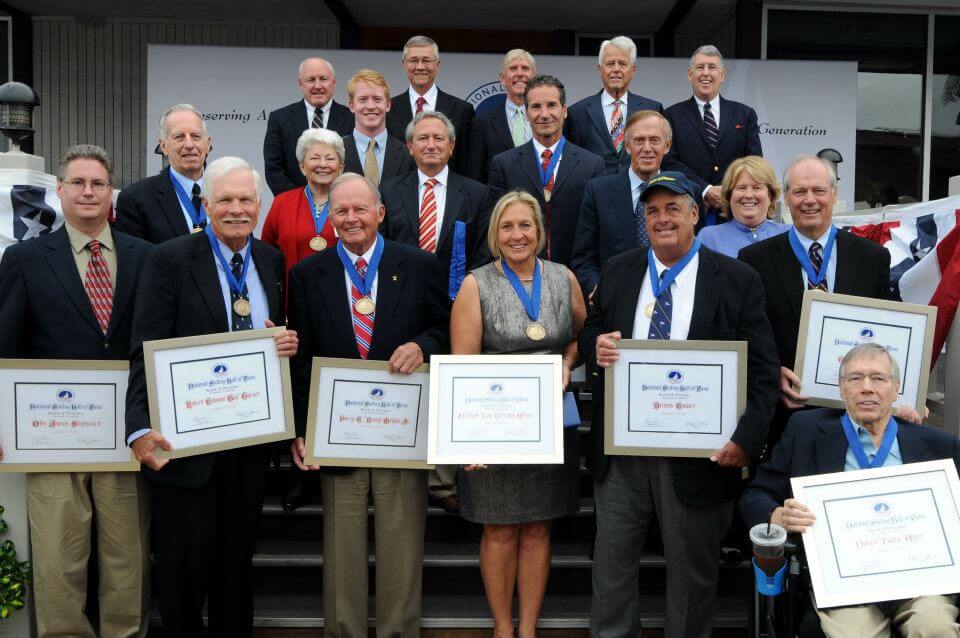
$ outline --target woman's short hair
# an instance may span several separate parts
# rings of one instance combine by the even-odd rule
[[[513,190],[505,193],[497,202],[492,212],[488,232],[488,245],[491,253],[497,260],[503,256],[499,246],[498,236],[501,217],[506,209],[511,205],[517,203],[525,205],[531,210],[533,219],[537,234],[537,244],[536,253],[539,254],[543,249],[546,243],[545,229],[538,200],[527,192],[520,190]]]
[[[722,216],[727,217],[730,213],[730,201],[732,192],[741,174],[745,172],[758,182],[766,186],[769,194],[769,205],[766,217],[771,220],[774,216],[776,209],[776,202],[781,198],[782,190],[772,167],[766,160],[759,156],[746,156],[734,160],[728,167],[723,178],[721,195],[723,206]]]
[[[298,139],[295,150],[295,155],[299,164],[303,164],[306,156],[311,147],[315,144],[321,144],[329,147],[334,150],[339,159],[341,166],[343,166],[345,159],[345,151],[343,141],[340,135],[335,131],[327,129],[307,128]]]

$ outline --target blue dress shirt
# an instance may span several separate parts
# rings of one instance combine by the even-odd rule
[[[758,242],[788,231],[791,226],[765,219],[755,230],[750,228],[732,218],[729,222],[705,227],[701,229],[698,235],[702,245],[728,256],[737,258],[740,249]]]

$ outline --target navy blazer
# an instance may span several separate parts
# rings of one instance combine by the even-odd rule
[[[288,190],[306,185],[306,180],[299,167],[295,152],[297,142],[300,136],[312,123],[308,121],[304,99],[270,112],[263,144],[264,169],[265,179],[273,194],[277,195]],[[341,136],[349,135],[354,128],[355,119],[353,113],[344,105],[331,101],[327,124],[327,129],[337,132]]]
[[[688,340],[748,341],[746,409],[731,438],[754,459],[758,459],[766,443],[768,425],[779,395],[779,365],[775,355],[773,332],[764,313],[764,292],[756,273],[741,262],[701,246]],[[631,338],[639,298],[648,263],[647,249],[634,249],[611,258],[604,268],[583,329],[578,338],[580,355],[596,371],[596,338],[601,334],[617,330],[626,338]],[[671,460],[675,490],[679,501],[691,506],[713,505],[732,500],[740,493],[741,468],[723,468],[706,459],[676,459]],[[603,480],[607,465],[603,442],[604,402],[603,372],[592,374],[594,412],[591,421],[592,450],[587,460],[595,481]]]
[[[540,162],[532,141],[495,156],[491,165],[489,185],[495,202],[507,191],[517,189],[523,190],[531,194],[537,199],[544,214],[550,243],[550,254],[542,253],[549,260],[570,266],[583,192],[587,181],[604,173],[603,159],[567,140],[558,166],[548,215],[540,177]]]
[[[625,143],[618,154],[614,148],[609,131],[607,119],[603,111],[601,98],[603,90],[581,100],[569,107],[565,128],[565,135],[572,142],[603,158],[606,174],[615,173],[630,162]],[[627,92],[627,112],[624,121],[634,112],[640,110],[652,110],[663,114],[663,105],[659,102],[633,93]]]
[[[468,160],[472,123],[475,116],[475,109],[470,103],[438,89],[436,104],[436,110],[447,116],[453,123],[456,135],[456,143],[454,152],[450,162],[451,168],[460,175],[468,175]],[[406,141],[406,127],[413,118],[408,89],[391,98],[391,107],[386,116],[386,124],[389,134],[396,139]]]
[[[390,178],[406,174],[415,169],[416,165],[406,144],[388,134],[381,173],[379,177],[381,182]],[[345,165],[344,172],[351,172],[364,175],[364,163],[357,150],[355,139],[352,134],[343,138],[345,150]]]
[[[436,251],[443,273],[449,273],[453,244],[453,231],[456,220],[465,223],[465,242],[466,272],[487,263],[491,258],[488,246],[487,235],[492,205],[488,188],[476,181],[461,176],[449,170],[445,203]],[[415,169],[404,176],[396,177],[381,183],[380,187],[382,199],[386,209],[385,219],[381,225],[381,232],[385,238],[415,247],[419,246],[419,174]]]
[[[840,419],[844,410],[821,408],[793,413],[781,440],[774,449],[771,458],[757,469],[757,473],[741,497],[740,508],[744,521],[748,527],[769,521],[771,513],[787,499],[792,497],[790,478],[844,471],[846,455],[849,447]],[[941,459],[952,459],[960,472],[960,438],[931,426],[921,426],[897,420],[898,428],[897,439],[904,464]]]
[[[482,183],[487,183],[489,178],[489,170],[493,157],[501,153],[515,148],[511,130],[507,121],[504,104],[507,97],[503,96],[503,100],[496,100],[495,106],[477,115],[473,122],[470,137],[470,145],[468,163],[468,176]]]
[[[750,155],[763,156],[758,129],[757,115],[754,109],[744,104],[720,97],[720,114],[718,147],[714,152],[707,140],[703,120],[693,96],[667,108],[665,112],[673,130],[673,138],[670,150],[664,160],[664,170],[678,170],[676,162],[685,167],[686,176],[696,183],[700,193],[708,186],[720,184],[727,168],[735,159]]]
[[[78,270],[66,230],[62,226],[57,231],[7,247],[0,264],[0,357],[10,358],[89,359],[125,360],[129,357],[134,294],[150,244],[142,240],[112,230],[117,262],[117,269],[112,311],[106,336],[100,329]]]
[[[157,244],[190,233],[191,229],[188,225],[174,187],[169,167],[165,167],[159,174],[142,179],[124,188],[118,196],[115,213],[114,230]]]

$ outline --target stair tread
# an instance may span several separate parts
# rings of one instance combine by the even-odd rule
[[[262,510],[263,516],[291,516],[318,517],[323,515],[323,503],[308,503],[291,512],[284,510],[281,503],[284,497],[277,495],[270,495],[265,498]],[[580,497],[580,510],[575,514],[570,515],[571,517],[590,516],[594,515],[594,499],[590,497]],[[459,516],[456,514],[448,513],[439,506],[428,505],[427,516]],[[368,515],[372,515],[374,506],[368,506]]]

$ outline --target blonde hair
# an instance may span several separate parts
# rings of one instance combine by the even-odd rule
[[[630,114],[625,124],[624,128],[625,134],[634,125],[639,122],[648,119],[656,119],[659,121],[667,141],[672,141],[672,127],[668,119],[663,115],[655,110],[643,109]]]
[[[354,74],[348,82],[348,96],[351,101],[353,99],[356,85],[361,82],[365,82],[383,88],[387,101],[390,101],[390,93],[388,84],[384,76],[380,72],[370,69],[361,69]]]
[[[536,253],[539,254],[545,246],[546,242],[545,229],[538,200],[530,194],[521,190],[513,190],[505,193],[497,202],[492,212],[488,230],[488,246],[492,255],[497,259],[501,259],[503,255],[500,249],[498,240],[500,220],[504,212],[510,205],[518,203],[525,205],[531,210],[533,219],[537,234],[537,244]]]
[[[769,205],[766,215],[767,219],[772,219],[775,215],[776,202],[781,198],[782,190],[772,167],[766,160],[759,156],[746,156],[734,160],[728,167],[723,178],[721,195],[722,201],[722,217],[730,217],[730,200],[733,189],[741,174],[745,172],[758,182],[766,186],[769,194]]]

